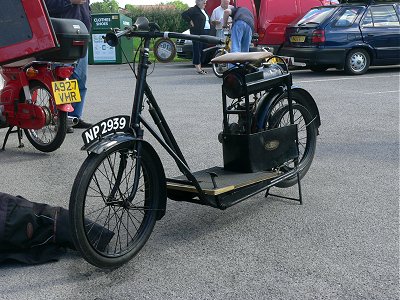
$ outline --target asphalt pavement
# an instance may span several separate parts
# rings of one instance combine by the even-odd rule
[[[309,91],[316,101],[319,108],[322,122],[315,158],[310,170],[302,182],[303,194],[303,205],[273,197],[264,198],[262,193],[224,211],[188,203],[168,201],[166,216],[157,223],[150,239],[138,255],[125,265],[113,271],[100,270],[84,261],[77,252],[70,251],[57,262],[34,266],[28,266],[12,263],[0,265],[0,299],[286,299],[399,299],[399,86],[400,76],[399,67],[372,68],[364,76],[347,76],[342,71],[333,70],[320,74],[304,70],[294,71],[294,82]],[[221,80],[214,76],[210,68],[205,76],[197,75],[189,63],[165,64],[157,63],[148,81],[193,171],[222,164],[222,148],[217,139],[222,123],[221,100]],[[30,200],[67,208],[73,180],[87,154],[82,150],[81,129],[72,134],[68,134],[62,147],[53,153],[42,153],[33,148],[25,138],[25,148],[17,148],[17,136],[11,136],[5,150],[0,153],[0,191],[14,195],[20,195]],[[94,123],[113,115],[130,114],[135,82],[128,65],[98,65],[89,67],[88,94],[83,119]],[[156,145],[168,176],[178,175],[179,171],[165,152]],[[295,188],[273,190],[282,195],[295,197],[297,192]],[[4,138],[6,130],[0,129],[0,143]],[[145,138],[154,143],[148,133]]]

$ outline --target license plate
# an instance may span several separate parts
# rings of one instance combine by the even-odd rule
[[[283,62],[282,59],[281,59],[277,57],[270,57],[272,58],[268,58],[267,61],[268,63],[275,64],[281,63]]]
[[[91,145],[96,141],[101,140],[102,137],[119,132],[125,132],[129,129],[130,123],[130,117],[121,115],[120,116],[116,116],[108,118],[97,123],[83,132],[82,137],[85,147]]]
[[[305,40],[305,36],[291,36],[290,38],[290,42],[295,43],[304,42]]]
[[[284,63],[284,62],[289,66],[293,65],[294,61],[294,57],[280,56],[274,56],[272,57],[267,59],[267,62],[272,64],[276,63],[274,64]]]
[[[72,103],[81,101],[81,98],[79,90],[78,83],[76,79],[72,80],[56,81],[52,82],[52,88],[54,97],[57,105]]]
[[[183,52],[183,48],[181,47],[176,47],[176,51],[179,52]]]

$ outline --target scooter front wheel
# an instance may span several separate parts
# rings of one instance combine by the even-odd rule
[[[46,122],[45,126],[39,129],[24,129],[25,134],[30,143],[38,150],[44,152],[52,152],[59,148],[62,144],[66,136],[67,120],[67,113],[59,110],[57,110],[52,94],[44,84],[38,81],[32,81],[30,84],[30,91],[32,98],[32,102],[44,110],[46,117]],[[26,102],[25,97],[21,97],[21,102]]]
[[[147,151],[141,151],[141,161],[139,169],[139,183],[137,189],[133,191],[137,158],[132,142],[124,142],[113,147],[100,154],[91,153],[80,168],[72,188],[69,207],[70,211],[71,233],[76,247],[83,257],[90,263],[101,268],[116,268],[133,258],[144,245],[150,236],[155,225],[159,198],[160,186],[166,182],[160,182],[154,159]]]

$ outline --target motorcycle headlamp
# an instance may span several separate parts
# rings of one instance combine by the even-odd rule
[[[240,69],[233,69],[229,71],[228,71],[226,75],[225,76],[224,75],[222,88],[224,93],[230,98],[237,98],[241,97],[245,95],[245,78],[243,72],[242,73]]]

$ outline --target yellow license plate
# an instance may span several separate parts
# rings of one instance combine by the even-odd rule
[[[267,58],[267,62],[273,64],[283,63],[284,62],[283,59],[282,59],[278,57],[272,57],[268,59]]]
[[[305,40],[305,36],[291,36],[290,38],[290,42],[295,43],[304,42]]]
[[[56,104],[58,105],[72,103],[76,102],[80,102],[81,100],[78,84],[77,80],[76,79],[72,80],[56,81],[52,82],[52,88]]]

